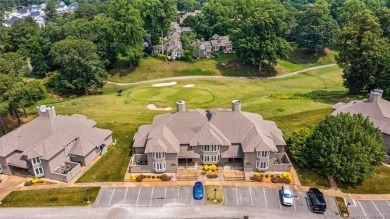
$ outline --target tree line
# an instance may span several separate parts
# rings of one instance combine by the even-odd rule
[[[330,47],[338,50],[337,63],[343,70],[344,85],[351,94],[364,94],[375,88],[383,88],[385,98],[390,98],[390,59],[388,54],[390,33],[390,16],[389,1],[383,0],[376,1],[372,0],[281,0],[211,0],[204,4],[201,13],[195,17],[189,16],[184,21],[184,25],[192,27],[197,38],[209,39],[213,34],[229,35],[239,58],[245,63],[259,66],[259,72],[264,64],[275,65],[278,59],[286,59],[291,49],[288,41],[293,41],[310,53],[323,53],[325,47]]]

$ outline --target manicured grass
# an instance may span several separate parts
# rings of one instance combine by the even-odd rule
[[[223,193],[222,186],[212,185],[206,185],[206,191],[207,201],[210,203],[219,204],[217,203],[222,203],[224,198],[223,195]]]
[[[367,179],[363,181],[363,183],[356,185],[346,185],[338,182],[338,186],[343,192],[347,193],[366,194],[389,194],[390,192],[390,188],[389,184],[390,180],[390,167],[384,166],[386,165],[382,165],[377,167],[376,167],[374,172],[372,176]]]
[[[129,161],[130,147],[133,135],[139,126],[143,124],[150,124],[154,116],[164,113],[173,112],[176,108],[176,100],[185,100],[187,109],[201,108],[205,109],[220,108],[231,108],[231,101],[239,98],[242,102],[242,110],[260,114],[266,119],[274,120],[284,133],[287,134],[298,128],[305,127],[314,127],[321,119],[330,114],[332,105],[346,98],[345,90],[342,86],[341,70],[336,67],[331,67],[301,74],[291,77],[280,79],[242,79],[238,78],[215,80],[198,80],[178,81],[178,84],[170,87],[151,87],[151,83],[133,86],[125,86],[105,85],[102,95],[77,97],[66,99],[51,98],[40,102],[50,105],[55,105],[57,114],[82,114],[96,121],[99,127],[112,130],[114,134],[113,138],[117,140],[117,145],[112,145],[107,153],[89,170],[77,182],[112,181],[122,181]],[[163,106],[172,107],[172,111],[152,111],[147,109],[146,105],[151,102]],[[119,88],[123,90],[122,95],[118,96],[116,92]],[[35,107],[30,107],[28,113],[35,113]],[[195,84],[193,88],[183,88],[188,84]]]
[[[73,188],[68,188],[46,189],[33,190],[15,191],[11,192],[8,196],[3,199],[2,202],[1,207],[38,207],[61,206],[83,206],[88,205],[95,202],[95,201],[101,187],[90,187],[89,197],[90,203],[87,203],[87,195],[86,188],[78,187]]]
[[[328,49],[327,54],[311,54],[309,53],[305,50],[301,48],[297,48],[296,45],[292,45],[293,49],[293,50],[290,54],[288,59],[286,60],[280,60],[277,65],[276,67],[276,71],[277,71],[279,75],[300,70],[306,68],[322,65],[336,63],[335,58],[337,54],[337,52],[329,50]]]
[[[326,55],[315,55],[306,53],[303,49],[295,48],[292,52],[288,60],[280,61],[279,62],[275,69],[269,66],[265,66],[262,75],[259,75],[258,71],[258,66],[244,65],[241,62],[235,54],[227,54],[217,53],[215,58],[194,60],[195,61],[171,61],[173,62],[159,60],[152,57],[142,59],[139,66],[134,69],[129,69],[125,66],[123,66],[123,60],[119,60],[118,62],[110,72],[111,75],[108,79],[108,81],[119,82],[133,82],[158,78],[163,78],[177,76],[204,75],[219,75],[241,77],[266,76],[271,76],[289,73],[306,68],[326,64],[335,63],[335,58],[336,52],[331,51]]]
[[[327,178],[328,177],[318,174],[315,170],[311,169],[306,169],[295,167],[297,173],[300,181],[303,186],[314,187],[318,188],[327,189],[331,187]]]
[[[113,137],[116,141],[116,145],[111,145],[107,152],[103,156],[100,160],[93,165],[84,175],[77,180],[77,183],[94,182],[118,182],[123,181],[130,158],[130,154],[132,138],[138,126],[133,124],[105,124],[103,128],[114,130]]]

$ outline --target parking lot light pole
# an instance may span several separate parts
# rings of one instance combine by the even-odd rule
[[[89,205],[90,201],[90,188],[88,188],[86,189],[87,197],[87,202]]]

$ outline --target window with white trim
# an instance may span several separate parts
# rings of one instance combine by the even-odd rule
[[[256,161],[256,168],[259,169],[268,169],[269,165],[268,167],[268,161]]]
[[[220,155],[203,155],[202,153],[201,157],[201,161],[204,162],[219,162],[220,158]]]
[[[204,152],[216,152],[220,151],[220,145],[201,145],[201,151]]]
[[[165,152],[153,152],[152,155],[153,158],[156,159],[165,159]]]
[[[153,165],[154,169],[157,170],[165,170],[166,168],[166,163],[165,162],[161,163],[158,163],[154,162]]]
[[[41,167],[36,168],[34,169],[35,173],[36,176],[40,176],[44,174],[43,168]]]
[[[257,153],[257,157],[260,158],[268,158],[270,154],[270,152],[268,151],[258,151]]]
[[[40,157],[34,157],[36,158],[32,158],[32,163],[35,164],[40,164],[41,162]]]

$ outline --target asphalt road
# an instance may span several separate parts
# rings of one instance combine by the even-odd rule
[[[72,219],[96,219],[145,218],[227,218],[242,218],[247,215],[251,218],[294,219],[314,218],[325,218],[325,215],[317,214],[311,214],[309,217],[306,212],[299,211],[291,212],[276,211],[273,209],[252,207],[213,205],[202,205],[198,206],[176,206],[154,207],[121,207],[103,208],[81,207],[44,208],[0,208],[0,218],[12,219],[15,218],[49,218]]]

